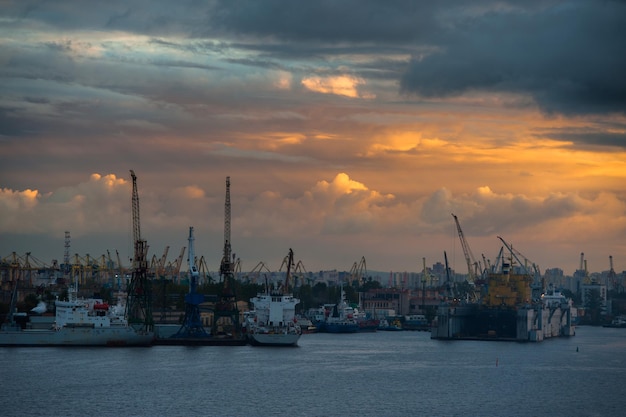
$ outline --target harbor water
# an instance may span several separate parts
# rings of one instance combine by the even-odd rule
[[[552,339],[537,343],[431,340],[429,333],[408,331],[347,334],[307,334],[302,336],[297,347],[215,347],[156,346],[147,348],[0,348],[0,398],[1,416],[381,416],[623,416],[626,408],[626,329],[579,327],[574,337]]]

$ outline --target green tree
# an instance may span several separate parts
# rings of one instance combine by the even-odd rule
[[[603,301],[600,295],[600,291],[597,289],[587,289],[585,295],[585,306],[587,319],[590,325],[601,325],[601,312],[603,304]]]
[[[372,277],[368,277],[368,279],[361,285],[360,290],[362,292],[366,292],[370,290],[371,289],[381,289],[382,287],[379,281],[375,280],[372,279]]]

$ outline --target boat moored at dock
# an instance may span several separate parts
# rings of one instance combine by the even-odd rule
[[[121,304],[110,306],[101,299],[93,298],[77,298],[75,286],[69,288],[67,301],[55,300],[56,311],[53,325],[48,329],[36,329],[31,327],[27,321],[20,325],[13,320],[3,325],[0,331],[0,346],[31,347],[62,346],[150,346],[154,339],[154,333],[137,330],[129,324],[124,315],[125,309]]]
[[[272,291],[267,283],[264,292],[258,294],[250,300],[255,308],[246,315],[244,324],[249,343],[255,346],[295,346],[300,338],[302,331],[295,316],[295,306],[301,301],[292,295],[290,288],[290,275],[293,262],[293,252],[290,248],[287,260],[287,272],[285,280],[281,287]]]

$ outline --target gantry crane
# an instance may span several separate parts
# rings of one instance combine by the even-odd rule
[[[199,273],[195,261],[194,240],[193,227],[190,227],[188,241],[189,248],[188,252],[189,278],[189,290],[185,297],[185,313],[182,324],[177,333],[172,336],[174,338],[205,338],[210,336],[203,327],[200,315],[200,305],[204,300],[204,295],[197,293],[198,281]]]
[[[130,170],[132,181],[132,214],[133,228],[134,256],[132,262],[132,274],[130,282],[128,286],[128,297],[126,307],[126,315],[129,323],[140,330],[148,332],[153,331],[154,325],[152,313],[151,286],[147,274],[148,269],[147,254],[148,247],[146,241],[142,239],[140,227],[139,197],[137,183],[137,178],[133,170]]]

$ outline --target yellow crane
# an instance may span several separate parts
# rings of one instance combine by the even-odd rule
[[[176,282],[178,281],[179,275],[183,260],[186,247],[182,247],[182,248],[179,255],[175,260],[172,266],[170,271],[172,279]]]
[[[249,272],[249,277],[251,277],[251,281],[253,284],[257,284],[258,278],[261,272],[261,271],[265,270],[267,272],[271,274],[271,271],[263,261],[261,261]]]
[[[475,283],[479,266],[478,262],[476,261],[472,252],[466,240],[458,219],[456,215],[452,214],[455,221],[457,230],[467,265],[468,271],[468,282]]]
[[[353,282],[357,281],[359,285],[363,284],[366,278],[367,273],[366,260],[363,255],[361,259],[358,263],[355,261],[349,273],[351,282],[350,281],[351,286]]]

